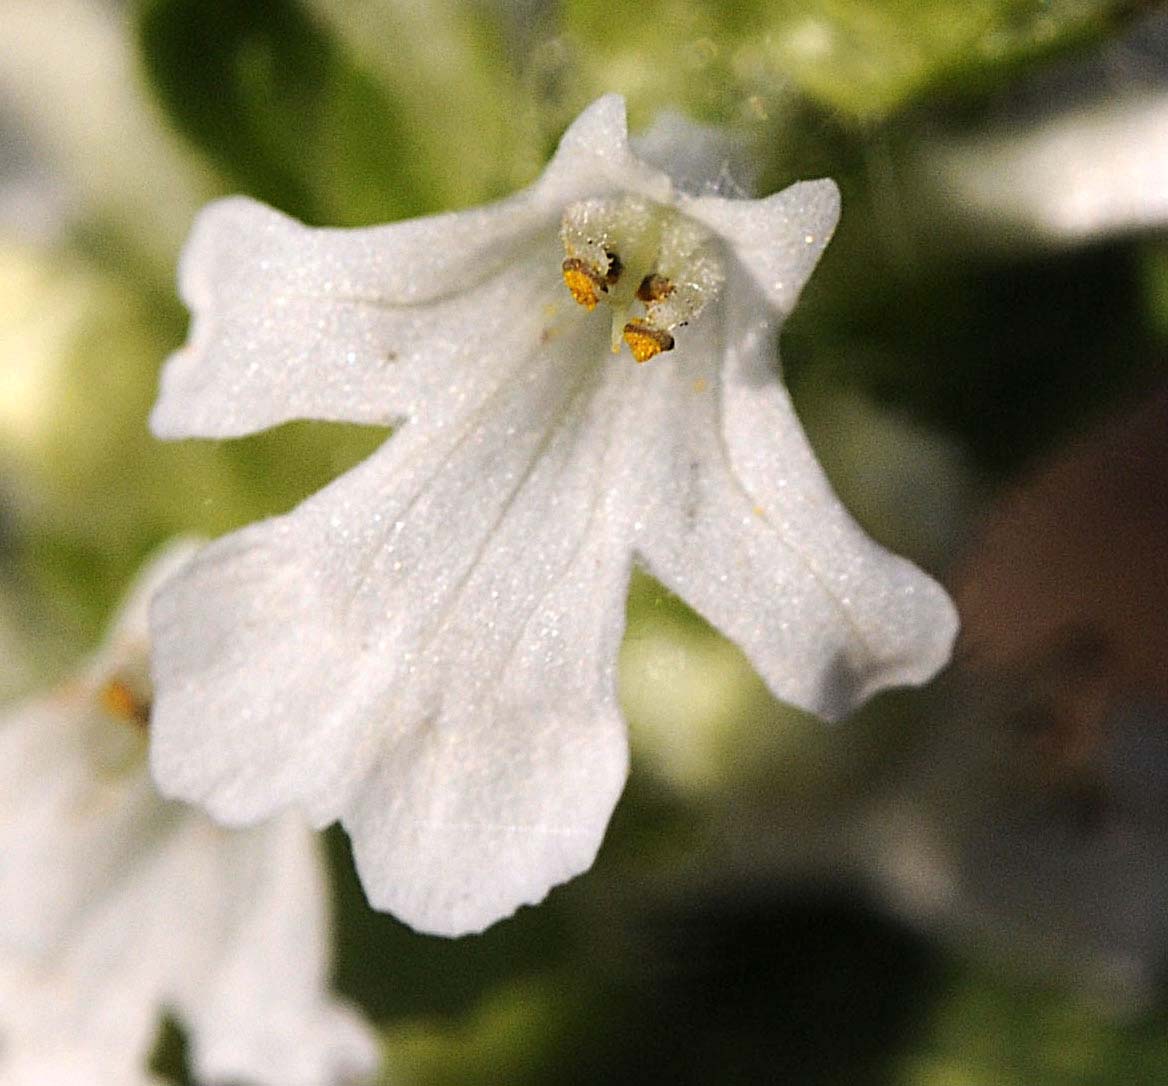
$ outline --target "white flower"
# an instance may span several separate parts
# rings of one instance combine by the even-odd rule
[[[616,704],[614,666],[634,558],[740,644],[777,696],[831,718],[881,687],[927,680],[947,659],[956,624],[951,603],[934,581],[865,537],[830,491],[774,371],[776,332],[829,239],[839,211],[832,181],[804,182],[758,202],[688,194],[629,149],[623,100],[608,95],[582,113],[536,184],[497,205],[364,230],[308,229],[247,199],[226,199],[203,212],[183,257],[180,288],[195,317],[190,343],[168,362],[151,425],[162,437],[241,435],[303,416],[399,427],[377,454],[289,513],[215,542],[160,594],[153,612],[157,701],[153,766],[160,787],[238,825],[297,804],[317,823],[344,820],[369,899],[419,929],[451,935],[481,929],[591,865],[627,772],[626,732]],[[684,141],[656,139],[654,148],[673,147],[678,171],[686,170]]]
[[[0,718],[0,1084],[151,1083],[146,1066],[164,1010],[172,1009],[189,1032],[191,1064],[200,1082],[240,1080],[275,1086],[337,1086],[372,1073],[377,1063],[373,1040],[354,1012],[328,996],[328,892],[315,834],[292,813],[253,830],[231,832],[215,826],[200,812],[159,798],[149,777],[146,752],[149,700],[146,608],[151,592],[194,553],[191,543],[169,547],[141,576],[103,648],[80,674],[56,691],[27,701]]]

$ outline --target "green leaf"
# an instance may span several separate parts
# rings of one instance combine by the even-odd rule
[[[146,73],[175,126],[219,168],[228,188],[244,191],[311,223],[335,225],[358,225],[398,218],[429,209],[423,173],[404,133],[402,104],[386,95],[375,79],[353,64],[349,54],[296,0],[147,0],[140,9],[139,38]]]
[[[393,104],[401,142],[396,155],[409,172],[413,189],[422,195],[422,210],[438,210],[470,205],[507,192],[531,178],[517,175],[516,164],[530,162],[523,123],[525,112],[511,53],[502,41],[501,28],[473,5],[454,0],[428,0],[424,4],[370,3],[365,0],[303,0],[315,19],[334,36],[352,68],[363,73],[383,100]]]
[[[140,8],[139,35],[146,71],[176,127],[216,162],[231,184],[301,217],[313,218],[319,207],[310,177],[329,85],[335,69],[333,46],[290,0],[149,0]]]

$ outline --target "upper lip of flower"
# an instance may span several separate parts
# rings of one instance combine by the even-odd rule
[[[310,230],[243,198],[204,211],[182,261],[181,288],[195,316],[190,344],[169,360],[151,422],[160,436],[232,436],[301,416],[403,425],[377,454],[287,515],[219,540],[159,596],[153,613],[156,697],[152,757],[159,785],[237,823],[298,803],[320,822],[344,818],[370,900],[419,928],[451,934],[480,929],[591,864],[627,771],[626,737],[616,701],[614,664],[632,555],[742,646],[776,695],[830,717],[886,684],[923,681],[946,661],[956,624],[950,601],[930,579],[865,538],[830,491],[773,371],[775,331],[815,264],[838,218],[838,193],[831,181],[803,182],[757,202],[683,193],[629,150],[622,100],[608,95],[580,115],[542,177],[527,190],[491,207],[359,231]],[[561,279],[560,223],[572,204],[634,195],[699,224],[716,246],[726,280],[668,355],[643,368],[612,357],[607,324],[574,304]]]

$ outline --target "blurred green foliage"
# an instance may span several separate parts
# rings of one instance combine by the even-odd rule
[[[439,3],[413,13],[407,6],[308,5],[291,0],[148,0],[139,15],[140,46],[149,77],[177,127],[215,161],[230,186],[250,193],[304,220],[318,224],[355,225],[463,206],[503,192],[509,187],[507,171],[497,165],[512,89],[500,49],[488,32],[489,24],[453,7],[444,21]],[[357,54],[349,45],[354,37],[364,48]]]
[[[653,0],[618,10],[601,0],[565,4],[567,26],[578,36],[592,72],[616,76],[616,88],[631,94],[642,109],[680,101],[725,121],[742,109],[765,117],[787,87],[841,116],[848,125],[877,123],[931,93],[971,93],[1003,79],[1026,63],[1095,38],[1114,28],[1133,5],[1106,0],[783,0],[702,5],[680,0]]]
[[[158,0],[143,7],[140,20],[141,53],[162,104],[193,141],[208,152],[234,183],[264,200],[281,203],[291,214],[311,219],[320,213],[316,156],[326,127],[328,99],[334,92],[339,69],[334,44],[315,27],[296,3],[281,1],[235,3],[225,0]]]
[[[1124,1086],[1168,1081],[1168,1046],[1165,1042],[1166,1020],[1160,1012],[1137,1024],[1122,1025],[1107,1016],[1106,1008],[1086,1006],[1054,988],[986,971],[984,966],[973,966],[960,977],[960,983],[937,1005],[923,1040],[904,1061],[902,1082],[907,1086],[994,1086],[1005,1083],[1033,1086]]]

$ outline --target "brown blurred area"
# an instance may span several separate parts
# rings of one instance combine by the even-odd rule
[[[1039,745],[1057,745],[1074,762],[1085,756],[1109,707],[1118,701],[1168,701],[1168,384],[1151,397],[1120,412],[1034,467],[995,503],[951,581],[963,626],[956,657],[959,670],[969,675],[1009,672],[1029,679],[1033,698],[1045,704],[1051,730],[1041,736]]]

